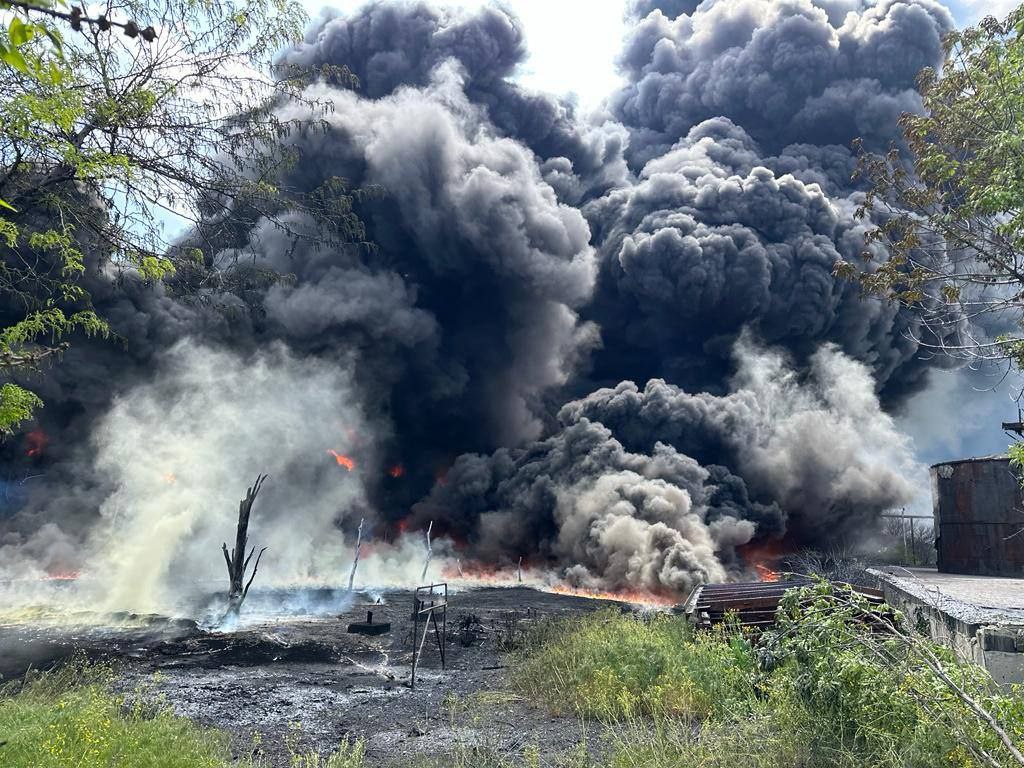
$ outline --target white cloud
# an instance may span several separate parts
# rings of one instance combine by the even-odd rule
[[[973,24],[986,16],[994,16],[1001,20],[1020,4],[1021,0],[957,0],[947,3],[953,12],[958,24]]]
[[[624,16],[626,0],[507,0],[504,4],[519,16],[525,27],[530,55],[517,79],[524,84],[536,89],[561,95],[575,93],[583,110],[595,107],[614,89],[619,81],[614,65],[625,31]],[[305,0],[306,9],[314,18],[325,7],[334,7],[344,12],[351,12],[362,6],[366,0],[338,0],[326,3],[321,0]],[[464,2],[438,4],[450,7],[479,8],[490,0],[469,0]]]

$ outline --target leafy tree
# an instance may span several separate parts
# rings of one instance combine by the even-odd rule
[[[871,185],[858,214],[873,223],[863,255],[865,268],[840,262],[836,273],[859,279],[864,290],[915,308],[924,322],[920,343],[960,358],[1024,362],[1024,134],[1024,5],[1000,22],[989,16],[977,26],[951,33],[944,42],[945,60],[940,73],[926,68],[917,79],[924,107],[922,114],[904,114],[900,120],[906,148],[893,147],[884,158],[861,151],[858,173]],[[890,254],[887,260],[878,259],[885,250]],[[972,329],[988,328],[983,336]]]
[[[94,309],[80,281],[88,265],[102,263],[107,270],[130,271],[145,281],[170,281],[169,289],[204,299],[235,287],[278,278],[247,265],[239,248],[218,259],[232,232],[249,229],[240,225],[262,216],[294,238],[331,236],[343,241],[362,241],[364,232],[352,209],[353,195],[342,179],[331,179],[313,195],[301,195],[280,185],[283,173],[300,159],[282,138],[299,124],[279,117],[275,106],[297,99],[321,111],[327,107],[304,98],[305,73],[273,71],[273,56],[301,35],[306,19],[298,0],[259,0],[215,2],[200,0],[107,0],[96,16],[6,0],[0,4],[18,10],[6,30],[0,29],[0,245],[0,308],[18,307],[19,317],[0,332],[0,365],[13,379],[0,388],[0,434],[10,431],[42,403],[23,387],[25,372],[62,352],[72,331],[106,335],[112,331]],[[190,248],[169,248],[168,221],[195,226]],[[288,214],[299,209],[323,225],[316,234],[292,227]],[[347,70],[339,69],[334,81],[355,82]],[[72,26],[63,36],[57,25]]]
[[[40,17],[46,20],[58,19],[66,21],[76,31],[81,30],[83,24],[92,24],[102,29],[119,28],[130,37],[140,36],[151,43],[157,35],[152,26],[140,30],[136,21],[132,19],[126,21],[110,20],[106,16],[90,17],[78,6],[65,11],[67,4],[62,0],[0,0],[0,10],[13,10],[23,12],[26,18],[14,14],[9,23],[6,38],[0,42],[0,61],[27,75],[32,75],[39,63],[38,58],[24,53],[25,46],[37,35],[47,36],[59,51],[63,45],[59,32],[48,25],[35,20]]]
[[[780,602],[775,627],[762,637],[757,652],[762,668],[774,674],[777,683],[789,684],[817,715],[819,728],[841,732],[860,755],[872,758],[864,764],[883,765],[896,756],[900,765],[943,765],[1004,767],[1024,765],[1021,741],[1022,710],[1019,686],[1007,693],[999,690],[986,670],[958,657],[954,650],[937,644],[911,626],[906,616],[888,605],[875,606],[847,585],[817,581],[811,585],[787,591]]]

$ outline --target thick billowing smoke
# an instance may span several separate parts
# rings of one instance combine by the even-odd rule
[[[661,380],[650,380],[642,390],[629,380],[564,405],[559,415],[562,426],[552,437],[528,447],[461,457],[416,511],[420,518],[442,519],[451,529],[470,533],[482,557],[490,559],[517,554],[540,554],[575,563],[567,575],[587,586],[689,589],[696,581],[721,580],[731,565],[743,568],[736,551],[756,536],[785,534],[793,546],[838,543],[866,527],[882,511],[907,502],[914,494],[909,478],[916,469],[908,443],[880,408],[868,370],[827,344],[813,355],[805,375],[798,374],[780,352],[765,352],[744,336],[735,348],[736,373],[729,383],[729,395],[691,394]],[[766,505],[752,499],[775,499]]]
[[[601,242],[601,286],[588,314],[601,325],[604,345],[594,368],[601,381],[619,379],[621,360],[628,359],[634,375],[642,379],[657,376],[691,387],[717,388],[728,374],[731,345],[745,327],[769,344],[784,346],[806,359],[823,342],[835,342],[847,353],[871,366],[880,391],[888,399],[897,399],[919,388],[929,364],[919,358],[917,338],[924,332],[915,316],[893,304],[864,300],[856,283],[836,280],[832,273],[837,260],[859,261],[866,225],[853,217],[862,193],[850,190],[828,193],[829,177],[849,176],[849,161],[808,171],[815,158],[802,149],[767,159],[744,130],[723,117],[700,122],[666,154],[647,163],[634,186],[612,191],[584,208]]]
[[[631,131],[630,153],[637,161],[658,157],[702,120],[723,116],[743,126],[760,144],[775,152],[790,144],[847,145],[858,136],[877,148],[885,148],[896,135],[896,121],[901,113],[919,108],[914,79],[923,67],[938,64],[941,36],[953,27],[951,14],[934,0],[884,0],[880,2],[784,0],[711,0],[697,5],[692,14],[669,18],[657,6],[673,14],[694,6],[690,3],[641,2],[641,8],[654,8],[630,33],[620,62],[629,83],[609,100],[612,111]]]
[[[511,79],[528,50],[523,28],[506,10],[442,11],[422,2],[374,2],[350,16],[326,15],[282,61],[323,73],[306,94],[329,110],[281,104],[282,117],[317,120],[285,138],[301,158],[283,184],[311,192],[336,177],[385,190],[358,208],[375,249],[298,246],[266,220],[216,247],[295,277],[265,289],[253,316],[239,297],[221,294],[187,305],[162,288],[109,279],[91,253],[88,287],[124,342],[82,341],[37,384],[49,406],[33,429],[47,447],[26,450],[28,435],[3,446],[6,561],[51,572],[83,564],[113,579],[108,600],[119,607],[160,605],[179,574],[220,580],[219,542],[229,537],[238,497],[261,470],[271,474],[251,536],[272,546],[260,570],[272,581],[339,580],[349,553],[341,535],[367,516],[377,533],[428,524],[466,549],[463,556],[493,563],[524,561],[581,586],[674,591],[744,573],[746,549],[774,539],[796,547],[854,539],[886,508],[906,502],[912,491],[910,449],[883,410],[925,386],[929,363],[919,356],[914,318],[890,306],[865,300],[831,273],[837,260],[857,258],[866,228],[853,215],[863,196],[851,182],[853,137],[879,147],[896,138],[895,117],[918,104],[912,81],[919,67],[938,63],[950,14],[932,0],[707,0],[698,2],[637,0],[621,67],[628,83],[597,114],[585,116],[555,97],[527,91]],[[412,558],[383,554],[366,568],[372,579],[407,569]],[[331,67],[344,65],[360,78],[356,91],[334,83]],[[287,224],[318,239],[315,223],[293,213]],[[353,455],[358,471],[346,473],[327,451]]]

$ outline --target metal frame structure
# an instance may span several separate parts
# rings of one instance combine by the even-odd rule
[[[787,590],[811,585],[813,581],[805,576],[789,581],[707,584],[696,586],[683,607],[684,613],[696,628],[707,629],[724,622],[731,614],[739,625],[755,632],[760,632],[775,625],[778,605]],[[882,592],[876,589],[847,584],[875,606],[885,601]],[[845,582],[833,582],[839,586]]]
[[[441,661],[442,670],[445,669],[445,655],[448,595],[447,583],[434,583],[418,587],[414,591],[413,619],[414,623],[412,636],[413,648],[410,688],[414,689],[415,685],[417,665],[422,653],[431,625],[433,626]],[[423,616],[424,629],[421,637],[419,633],[420,616]],[[437,613],[442,614],[439,626]]]

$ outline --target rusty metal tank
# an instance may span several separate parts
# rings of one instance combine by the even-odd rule
[[[991,456],[938,463],[931,467],[932,492],[935,526],[938,570],[949,573],[1024,577],[1024,498],[1018,473],[1011,468],[1007,456]]]

